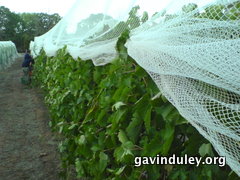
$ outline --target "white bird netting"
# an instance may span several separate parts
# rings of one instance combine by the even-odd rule
[[[0,41],[0,71],[10,66],[18,55],[16,47],[14,43],[10,41]]]
[[[240,1],[232,0],[213,1],[207,0],[176,0],[171,2],[158,0],[138,1],[119,1],[103,0],[99,1],[91,0],[79,0],[62,20],[51,30],[42,36],[36,38],[30,45],[33,55],[37,56],[43,47],[48,56],[55,56],[56,50],[66,45],[69,52],[74,58],[79,57],[84,60],[91,58],[95,65],[103,65],[111,61],[117,54],[115,48],[117,39],[126,28],[130,30],[130,38],[127,43],[128,53],[133,59],[149,73],[158,86],[160,90],[179,111],[203,136],[209,140],[220,155],[225,156],[229,166],[240,176],[240,78],[239,74],[240,66]]]

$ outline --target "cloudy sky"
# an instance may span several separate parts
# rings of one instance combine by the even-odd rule
[[[199,5],[203,5],[214,0],[79,0],[75,5],[77,9],[74,10],[80,14],[89,14],[89,12],[100,12],[104,11],[109,13],[107,14],[117,17],[121,16],[121,13],[126,14],[132,6],[137,4],[140,5],[142,11],[146,11],[150,13],[155,13],[153,12],[159,11],[164,8],[175,11],[175,10],[180,8],[185,4],[190,3],[188,2],[193,2]],[[57,13],[63,16],[69,11],[76,1],[77,0],[0,0],[0,6],[4,6],[8,8],[12,11],[19,13],[20,12],[42,12],[51,14],[53,13]]]
[[[8,8],[12,11],[19,13],[20,12],[42,12],[51,14],[56,13],[61,14],[59,15],[64,16],[67,12],[72,6],[74,4],[75,0],[0,0],[0,6],[4,6]]]
[[[164,4],[172,0],[115,0],[79,0],[77,4],[75,4],[77,8],[81,7],[81,12],[77,13],[83,14],[87,14],[91,11],[100,12],[104,11],[109,13],[109,15],[117,16],[121,16],[121,13],[125,14],[129,12],[130,7],[137,4],[141,5],[141,7],[145,7],[148,12],[156,12],[158,8]],[[28,12],[42,12],[50,14],[57,13],[63,16],[71,9],[76,2],[76,0],[0,0],[0,6],[4,6],[8,8],[12,11],[17,13]],[[75,10],[78,11],[80,10]]]

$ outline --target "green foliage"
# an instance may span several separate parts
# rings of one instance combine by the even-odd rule
[[[209,19],[224,20],[226,19],[224,12],[225,7],[222,5],[212,5],[214,6],[210,6],[205,9],[205,12],[200,15],[200,17],[208,18]]]
[[[27,13],[17,14],[13,12],[12,12],[7,8],[3,6],[0,6],[0,41],[6,41],[10,40],[14,42],[16,44],[18,51],[25,51],[25,49],[28,49],[30,41],[34,39],[34,37],[41,35],[45,33],[51,29],[61,18],[58,14],[54,14],[50,15],[45,13]]]
[[[14,42],[14,43],[18,45],[22,44],[20,35],[23,31],[24,22],[23,21],[17,14],[12,12],[7,8],[3,6],[0,6],[0,41],[6,41],[10,40]]]
[[[193,11],[198,8],[197,4],[193,3],[189,3],[189,4],[183,6],[182,9],[183,12],[188,13],[192,11]]]
[[[230,171],[228,167],[220,168],[216,165],[202,166],[196,167],[192,165],[145,165],[138,167],[134,167],[134,157],[141,156],[170,156],[174,154],[177,156],[184,156],[184,154],[195,156],[205,155],[214,156],[218,156],[209,143],[196,131],[160,93],[155,84],[147,73],[127,54],[127,50],[124,45],[129,35],[129,31],[125,31],[119,39],[117,43],[116,48],[119,54],[119,58],[115,60],[110,64],[96,68],[91,61],[74,60],[66,51],[66,48],[60,49],[55,57],[47,58],[43,51],[36,60],[34,72],[35,76],[34,82],[40,84],[45,93],[45,100],[50,110],[52,119],[50,125],[54,131],[59,132],[64,138],[58,147],[61,153],[62,165],[66,170],[66,174],[72,165],[75,167],[78,178],[101,179],[148,179],[152,180],[157,179],[227,179]]]
[[[132,29],[136,28],[136,27],[140,26],[140,20],[138,16],[137,17],[137,12],[140,8],[140,6],[136,6],[134,7],[133,7],[129,13],[129,15],[128,19],[126,23],[129,28]],[[145,12],[144,19],[145,21],[147,17],[146,18],[146,14]]]
[[[148,18],[148,13],[145,11],[144,10],[141,20],[142,24],[143,23],[147,21],[149,17]]]

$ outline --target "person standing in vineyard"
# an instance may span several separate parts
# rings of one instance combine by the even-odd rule
[[[31,82],[31,78],[33,67],[34,61],[30,54],[28,53],[30,53],[29,50],[26,50],[26,52],[24,56],[24,60],[22,64],[23,71],[24,75],[23,74],[22,80],[21,78],[23,84],[29,84]]]

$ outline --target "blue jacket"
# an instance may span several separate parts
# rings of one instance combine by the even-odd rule
[[[34,62],[31,56],[27,53],[26,53],[24,57],[24,60],[22,64],[22,67],[29,67],[31,62],[32,62],[33,65],[34,63]]]

